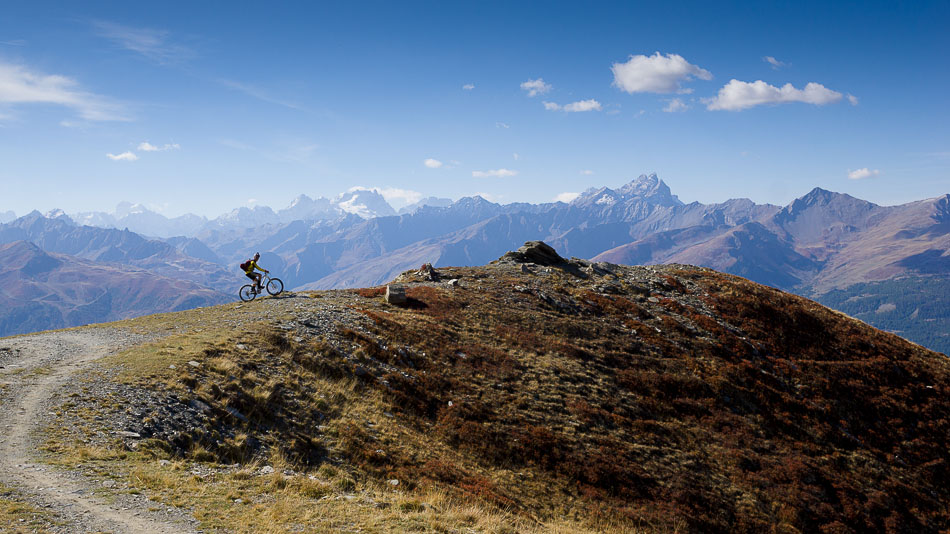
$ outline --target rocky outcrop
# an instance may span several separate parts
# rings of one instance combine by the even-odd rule
[[[561,257],[553,248],[542,241],[528,241],[516,251],[510,251],[497,260],[500,263],[524,264],[531,263],[544,266],[558,266],[566,264],[568,261]]]

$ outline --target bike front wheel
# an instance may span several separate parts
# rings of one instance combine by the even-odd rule
[[[275,296],[279,294],[283,291],[283,284],[281,280],[277,278],[271,278],[268,282],[266,286],[266,290],[270,295]]]
[[[254,290],[253,284],[252,286],[251,284],[242,286],[239,292],[239,296],[242,301],[247,302],[251,301],[255,299],[257,294]]]

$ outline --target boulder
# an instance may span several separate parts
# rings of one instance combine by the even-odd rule
[[[401,285],[386,285],[385,301],[390,304],[401,305],[407,302],[405,287]]]
[[[566,260],[557,253],[553,248],[542,241],[528,241],[516,251],[512,251],[507,253],[499,259],[500,262],[507,263],[516,263],[521,264],[532,263],[544,266],[557,266],[565,264]]]

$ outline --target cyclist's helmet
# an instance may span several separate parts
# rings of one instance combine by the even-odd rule
[[[255,261],[259,259],[260,257],[260,253],[258,252],[256,252],[254,256],[254,259]]]

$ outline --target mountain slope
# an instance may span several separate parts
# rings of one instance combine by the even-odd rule
[[[715,271],[681,265],[637,267],[560,260],[535,243],[488,266],[440,269],[441,280],[458,279],[458,285],[427,281],[412,272],[399,276],[410,300],[403,307],[384,303],[380,289],[322,292],[131,321],[128,328],[166,337],[103,363],[117,366],[123,386],[110,388],[147,417],[130,417],[121,402],[98,406],[90,393],[70,399],[77,413],[99,414],[103,421],[74,436],[94,436],[96,425],[124,428],[133,436],[110,446],[140,451],[114,458],[109,468],[138,473],[132,489],[169,502],[187,503],[210,524],[256,524],[254,515],[285,518],[273,531],[336,529],[310,507],[366,501],[342,496],[334,487],[356,489],[376,503],[390,501],[393,489],[416,500],[412,511],[451,531],[439,518],[452,507],[426,512],[433,490],[453,495],[473,506],[502,508],[549,531],[575,532],[559,522],[570,519],[596,532],[941,532],[949,528],[950,455],[945,442],[950,429],[950,360],[805,299]],[[201,497],[191,494],[195,469],[157,471],[155,456],[173,461],[198,454],[210,463],[214,482],[200,482]],[[347,528],[392,529],[393,516],[373,505],[358,508]],[[284,474],[258,475],[255,467],[280,460]],[[232,505],[249,494],[269,504],[259,508]],[[80,441],[71,436],[55,446],[61,453]]]
[[[175,311],[227,302],[232,298],[189,282],[158,276],[147,271],[114,265],[104,265],[64,255],[47,253],[32,243],[21,241],[0,246],[0,258],[4,259],[0,267],[0,336],[108,321],[165,311]]]
[[[623,261],[632,257],[647,262],[688,262],[747,275],[760,282],[817,294],[863,282],[887,279],[901,274],[920,273],[946,273],[949,266],[940,260],[950,248],[950,227],[947,222],[946,208],[950,195],[898,206],[882,207],[846,195],[816,189],[771,216],[760,220],[761,226],[755,232],[761,239],[749,239],[741,242],[726,236],[740,228],[730,225],[645,238],[603,252],[594,259],[606,261]],[[745,262],[729,259],[743,257],[760,261],[767,260],[773,265],[765,276],[754,275],[755,261]]]
[[[542,239],[550,242],[571,256],[591,257],[609,248],[648,236],[655,232],[704,224],[736,224],[763,219],[775,213],[779,208],[770,205],[760,206],[743,199],[710,205],[695,203],[684,205],[670,191],[668,186],[653,174],[641,176],[617,190],[602,188],[585,192],[569,205],[557,204],[493,206],[495,211],[481,210],[479,219],[469,221],[467,225],[429,224],[427,232],[402,234],[402,242],[376,238],[373,243],[394,244],[400,247],[364,256],[339,264],[325,277],[303,286],[309,288],[352,287],[382,283],[410,265],[428,262],[438,265],[475,265],[485,263],[527,240]],[[346,238],[351,241],[365,238],[366,227],[354,227]],[[458,207],[454,205],[444,210],[430,212],[451,220]],[[404,237],[429,234],[426,239],[413,241]]]
[[[77,226],[69,217],[61,216],[52,219],[34,211],[9,223],[0,225],[0,244],[18,241],[31,241],[46,252],[64,254],[100,263],[113,263],[145,269],[161,276],[189,281],[217,290],[230,292],[240,278],[239,271],[226,269],[217,264],[187,255],[168,243],[147,239],[131,231],[99,228],[88,226]],[[183,250],[192,249],[206,256],[210,251],[196,243],[182,243]]]

